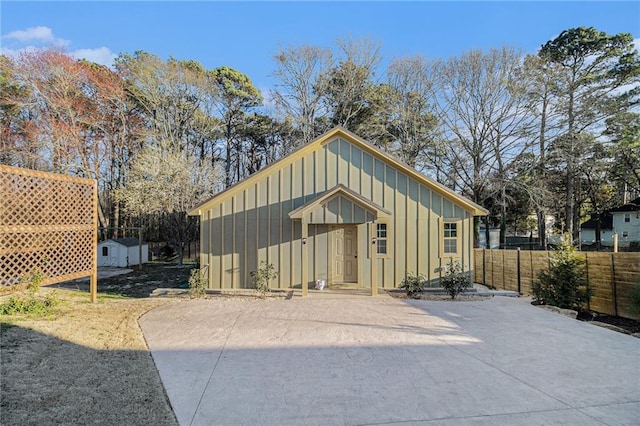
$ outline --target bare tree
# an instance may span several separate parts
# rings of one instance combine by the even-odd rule
[[[532,151],[536,154],[531,160],[526,169],[522,170],[523,175],[529,178],[527,191],[536,210],[538,237],[538,243],[542,248],[547,248],[547,214],[553,204],[553,193],[543,189],[550,185],[547,162],[549,142],[557,137],[561,127],[561,115],[558,107],[559,97],[558,82],[561,78],[561,71],[558,67],[543,60],[535,55],[527,55],[524,61],[522,69],[522,79],[527,82],[526,95],[529,100],[529,110],[534,120],[534,125],[531,130],[531,140],[538,139],[537,147],[532,145]]]
[[[438,168],[438,156],[434,154],[438,148],[439,128],[435,113],[432,94],[434,90],[433,66],[423,56],[417,56],[396,60],[390,66],[387,73],[389,93],[388,104],[387,130],[393,139],[387,148],[408,165],[423,169],[427,167],[434,171]]]
[[[499,50],[493,49],[486,53],[476,49],[439,64],[439,86],[434,98],[439,110],[438,118],[443,122],[447,144],[444,151],[448,162],[462,188],[473,200],[482,203],[489,197],[498,200],[503,243],[506,223],[506,190],[515,173],[515,161],[531,147],[533,141],[526,136],[532,123],[525,91],[526,85],[519,72],[523,56],[514,49],[505,47]]]
[[[307,45],[283,48],[275,55],[276,67],[274,74],[278,81],[276,88],[272,95],[278,109],[286,117],[290,117],[295,127],[301,134],[303,143],[308,143],[319,133],[316,128],[316,120],[320,117],[325,115],[322,106],[321,100],[324,93],[323,86],[326,80],[326,75],[333,63],[333,55],[328,49]]]
[[[370,39],[364,38],[359,39],[351,38],[337,39],[339,50],[337,54],[339,62],[325,76],[325,82],[320,86],[324,89],[323,100],[328,114],[333,125],[339,125],[357,133],[362,133],[362,128],[367,125],[366,120],[369,109],[368,93],[375,82],[377,68],[381,60],[380,45]]]
[[[196,204],[209,198],[223,187],[223,173],[213,168],[209,158],[204,159],[176,145],[173,141],[162,140],[155,144],[147,145],[137,157],[133,163],[127,186],[118,190],[118,198],[123,201],[127,211],[131,214],[166,214],[170,222],[168,243],[178,251],[178,263],[182,264],[184,246],[194,236],[197,229],[197,222],[186,216],[186,212]]]
[[[148,128],[147,138],[150,142],[162,140],[193,152],[199,151],[205,139],[213,136],[209,121],[201,119],[209,114],[212,100],[216,97],[217,89],[216,84],[211,84],[207,76],[207,71],[196,61],[182,61],[171,58],[166,62],[155,55],[145,52],[137,52],[133,55],[124,54],[116,59],[116,69],[125,80],[127,90],[144,117]]]

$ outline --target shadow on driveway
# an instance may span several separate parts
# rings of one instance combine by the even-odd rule
[[[495,298],[486,301],[456,302],[394,299],[386,295],[373,298],[295,298],[291,300],[250,300],[216,299],[177,302],[154,309],[139,320],[179,423],[186,424],[408,424],[630,424],[640,417],[640,339],[606,330],[533,307],[525,299]]]

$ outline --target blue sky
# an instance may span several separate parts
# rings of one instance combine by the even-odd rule
[[[308,44],[333,47],[337,38],[346,36],[371,38],[379,42],[386,62],[398,57],[420,54],[433,58],[454,56],[471,49],[512,46],[531,53],[565,29],[580,26],[592,26],[608,33],[631,32],[638,43],[640,39],[640,1],[612,2],[501,2],[428,2],[216,2],[210,1],[188,2],[147,1],[143,2],[116,1],[98,2],[40,2],[3,0],[0,4],[0,41],[3,52],[11,54],[22,49],[50,45],[62,46],[73,55],[108,64],[117,53],[144,50],[166,58],[171,55],[179,59],[193,59],[210,68],[226,65],[245,72],[262,91],[273,86],[274,55],[280,46]]]

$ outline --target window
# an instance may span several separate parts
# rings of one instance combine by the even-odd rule
[[[624,221],[625,223],[629,223],[630,221],[630,213],[625,213],[624,216]]]
[[[627,238],[628,236],[628,231],[624,231],[623,230],[622,235],[623,238]]]
[[[457,253],[457,238],[458,232],[456,223],[444,223],[444,232],[443,236],[444,240],[444,246],[443,244],[445,254],[453,254]]]
[[[104,257],[108,256],[108,248],[107,246],[103,246],[102,249],[102,256]]]
[[[441,256],[444,257],[459,255],[461,247],[460,234],[461,230],[459,221],[443,221],[441,227]]]
[[[376,242],[376,250],[377,254],[387,255],[387,251],[388,231],[386,223],[377,223]]]

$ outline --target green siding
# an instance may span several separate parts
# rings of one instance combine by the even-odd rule
[[[462,220],[462,255],[459,260],[469,269],[472,252],[472,217],[464,209],[369,153],[341,138],[335,138],[300,158],[288,163],[231,197],[205,211],[202,216],[202,246],[201,263],[209,265],[208,274],[210,288],[251,288],[250,272],[257,269],[261,260],[273,263],[279,271],[279,278],[271,283],[272,287],[288,288],[301,285],[302,224],[289,218],[290,212],[340,183],[391,212],[390,224],[389,257],[372,260],[371,235],[368,223],[374,220],[375,214],[345,196],[337,196],[315,209],[308,217],[308,280],[330,279],[331,245],[331,224],[358,224],[358,279],[361,287],[371,286],[372,261],[377,264],[377,286],[388,288],[396,287],[408,272],[423,274],[434,283],[440,276],[439,268],[445,265],[439,254],[440,234],[439,224],[442,218],[457,218]]]

